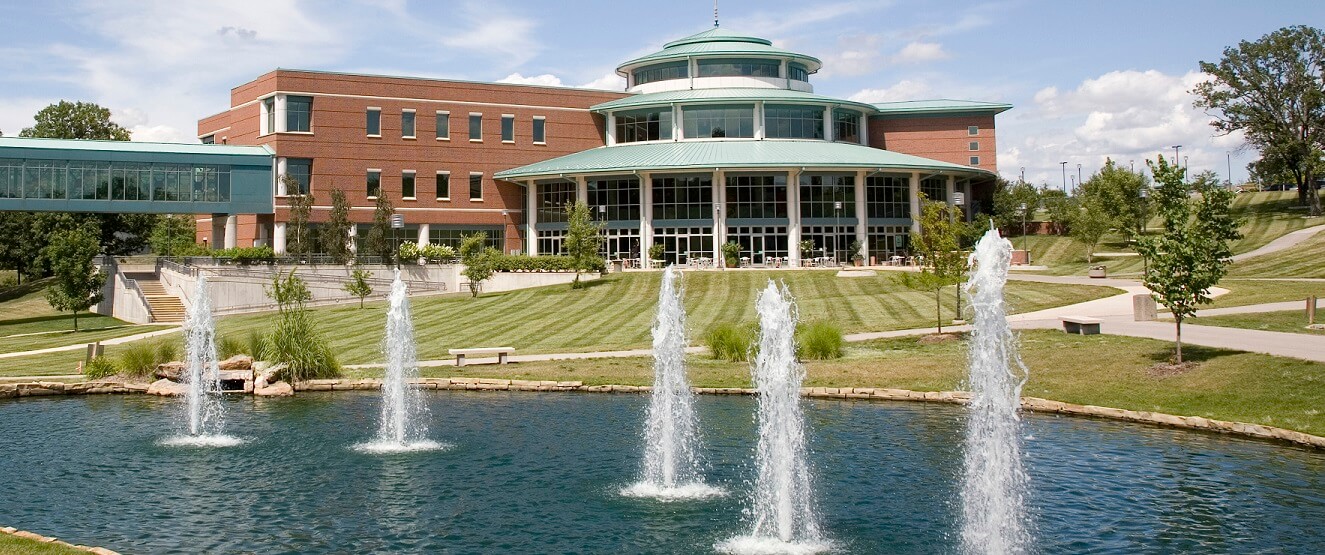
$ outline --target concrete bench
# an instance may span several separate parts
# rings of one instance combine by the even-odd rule
[[[448,353],[456,357],[456,366],[461,367],[466,366],[466,357],[472,355],[476,356],[497,354],[499,364],[507,364],[509,355],[514,352],[514,348],[508,347],[497,347],[495,348],[478,348],[456,349],[449,349]]]
[[[1101,333],[1101,322],[1099,319],[1080,316],[1059,317],[1063,324],[1064,331],[1068,333],[1086,335],[1097,334]]]

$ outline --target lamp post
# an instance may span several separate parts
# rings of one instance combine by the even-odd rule
[[[1184,155],[1182,159],[1183,161],[1183,183],[1189,183],[1188,174],[1189,166],[1188,159],[1189,157]]]
[[[400,243],[399,234],[400,230],[404,228],[405,222],[403,214],[393,214],[390,221],[393,232],[393,236],[394,250],[396,253],[393,257],[395,261],[396,269],[400,269],[400,258],[399,253]]]
[[[1149,187],[1143,187],[1140,191],[1140,196],[1142,204],[1142,211],[1140,224],[1140,235],[1144,235],[1147,227],[1149,214],[1148,211],[1148,205]],[[1143,277],[1148,274],[1148,258],[1143,255]]]
[[[1133,159],[1129,161],[1130,171],[1135,174],[1135,168],[1134,159]]]
[[[1018,207],[1022,214],[1023,226],[1022,243],[1023,241],[1023,251],[1027,253],[1026,262],[1029,263],[1029,253],[1027,245],[1027,212],[1028,208],[1027,204],[1023,203]]]
[[[1067,162],[1065,161],[1060,162],[1062,170],[1062,185],[1065,192],[1068,192],[1067,188],[1066,167]]]
[[[1176,166],[1178,162],[1179,152],[1182,145],[1173,145],[1172,147],[1175,151],[1174,161],[1173,162]]]
[[[1019,177],[1020,182],[1024,183],[1025,181],[1025,167],[1023,166],[1024,167],[1020,167],[1020,179]]]
[[[840,215],[843,206],[843,202],[839,200],[834,202],[835,217],[834,236],[833,240],[834,250],[834,262],[838,257],[838,253],[841,249],[839,243],[841,242]]]
[[[1082,178],[1082,164],[1078,163],[1077,166],[1078,173],[1077,180],[1077,184],[1078,186],[1083,183]]]
[[[1228,173],[1227,172],[1228,185],[1231,190],[1233,185],[1232,181],[1231,164],[1231,151],[1226,151],[1226,158]]]

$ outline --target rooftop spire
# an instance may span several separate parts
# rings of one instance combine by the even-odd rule
[[[719,27],[719,17],[718,4],[718,0],[714,0],[714,26],[715,28]]]

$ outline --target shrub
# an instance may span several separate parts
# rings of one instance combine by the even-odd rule
[[[416,264],[422,256],[422,250],[417,243],[407,241],[400,244],[398,251],[398,259],[403,264]]]
[[[127,344],[124,350],[120,352],[118,368],[124,375],[139,377],[150,376],[156,368],[158,352],[157,345],[141,341]]]
[[[115,364],[110,358],[103,356],[98,356],[90,360],[86,365],[83,372],[86,377],[94,379],[99,379],[108,377],[118,373],[118,369]]]
[[[843,347],[844,337],[841,328],[832,322],[819,320],[810,322],[800,327],[797,331],[798,356],[803,359],[824,360],[839,358],[843,356]]]
[[[264,262],[274,260],[275,254],[272,248],[268,246],[261,247],[240,247],[211,251],[211,255],[216,258],[227,258],[239,264],[248,264],[256,262]]]
[[[245,348],[246,352],[256,360],[265,360],[264,341],[262,336],[257,330],[250,330],[247,335]]]
[[[651,245],[648,249],[648,253],[651,260],[661,260],[665,253],[665,245],[659,243]]]
[[[710,350],[712,355],[716,359],[734,362],[748,361],[757,352],[757,326],[753,324],[736,324],[722,323],[714,326],[704,336],[704,341]]]
[[[156,360],[157,364],[178,360],[178,345],[174,342],[170,340],[163,340],[156,345]]]
[[[431,243],[424,246],[421,251],[422,256],[430,263],[450,263],[454,262],[457,256],[456,250],[452,247],[448,245],[432,244]]]
[[[721,250],[724,256],[726,266],[734,268],[739,266],[739,260],[741,249],[741,244],[731,241],[721,245]]]
[[[238,339],[229,336],[217,337],[216,346],[217,356],[219,360],[224,360],[236,355],[245,354],[246,346]]]
[[[340,372],[340,366],[334,353],[317,331],[314,323],[305,310],[299,309],[281,313],[273,330],[266,338],[261,349],[266,359],[272,362],[288,364],[288,376],[295,381],[337,377]]]

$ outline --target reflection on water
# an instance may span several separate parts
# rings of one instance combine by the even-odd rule
[[[248,441],[229,449],[180,449],[159,446],[161,415],[173,409],[171,399],[108,396],[0,401],[0,430],[7,432],[0,456],[6,487],[0,493],[0,523],[128,553],[269,552],[634,553],[711,553],[714,542],[743,533],[740,495],[689,503],[644,503],[618,495],[638,469],[639,436],[646,396],[429,391],[430,428],[444,432],[449,449],[382,456],[357,453],[350,448],[375,424],[379,406],[376,392],[309,394],[287,399],[227,398],[227,431]],[[1325,541],[1325,454],[1235,438],[1103,421],[1028,414],[1026,450],[1038,553],[1316,552]],[[823,529],[847,553],[954,553],[963,414],[958,406],[807,400],[804,404]],[[742,492],[753,477],[753,398],[703,396],[695,403],[706,430],[703,448],[710,484]]]

